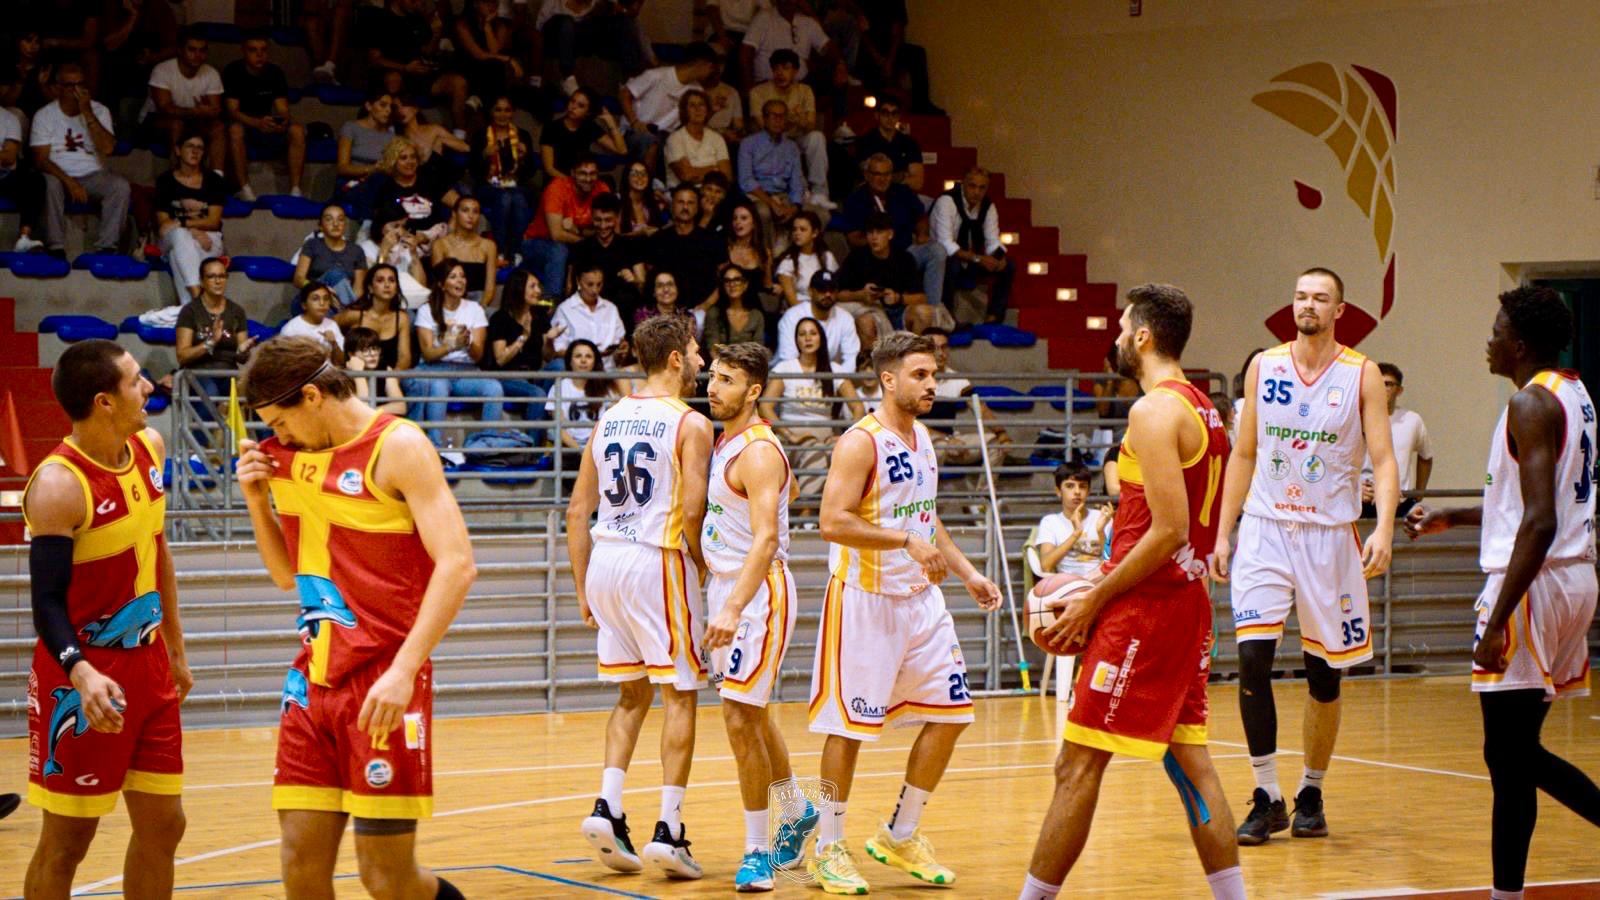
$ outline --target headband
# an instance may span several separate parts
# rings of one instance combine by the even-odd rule
[[[293,396],[303,388],[327,372],[333,369],[331,362],[325,360],[322,365],[306,377],[298,382],[291,388],[284,391],[272,399],[260,402],[254,402],[249,405],[252,410],[258,410],[270,405],[276,405]]]

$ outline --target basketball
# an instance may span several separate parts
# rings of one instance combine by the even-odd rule
[[[1071,656],[1081,653],[1084,648],[1083,644],[1071,643],[1063,647],[1047,645],[1043,634],[1044,630],[1054,623],[1060,611],[1067,603],[1091,589],[1094,583],[1075,574],[1053,574],[1038,581],[1027,595],[1026,602],[1027,629],[1030,640],[1041,649],[1056,655]]]

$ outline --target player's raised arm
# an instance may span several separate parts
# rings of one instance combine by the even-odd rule
[[[592,628],[597,625],[590,611],[586,590],[587,572],[593,544],[589,523],[599,505],[598,480],[591,448],[595,435],[591,433],[590,440],[584,445],[577,477],[568,502],[566,518],[568,553],[581,615],[585,624]]]
[[[679,435],[681,468],[680,495],[684,519],[684,532],[689,554],[699,571],[703,573],[706,569],[701,546],[701,532],[705,519],[707,488],[713,439],[713,428],[709,419],[697,411],[687,414]]]
[[[779,508],[788,501],[783,488],[789,478],[788,467],[781,450],[770,441],[751,442],[738,456],[730,482],[733,487],[742,489],[749,500],[752,547],[739,571],[734,587],[723,607],[707,624],[705,646],[708,651],[730,644],[743,612],[767,578],[780,545],[778,528]]]
[[[375,474],[380,487],[405,501],[410,508],[420,540],[435,564],[414,622],[389,667],[369,691],[356,726],[378,736],[400,727],[417,675],[459,611],[477,574],[464,518],[444,476],[436,449],[418,428],[395,428],[387,440]]]
[[[1400,497],[1398,467],[1393,450],[1392,431],[1381,373],[1375,363],[1368,359],[1363,364],[1361,379],[1361,419],[1367,450],[1373,464],[1374,482],[1374,503],[1377,514],[1376,527],[1365,543],[1362,556],[1364,576],[1372,579],[1388,569],[1391,559],[1395,512]]]
[[[1219,582],[1226,583],[1230,574],[1231,552],[1231,534],[1243,510],[1254,474],[1257,448],[1257,403],[1256,388],[1262,356],[1258,354],[1248,365],[1243,387],[1243,404],[1235,426],[1236,439],[1232,447],[1225,472],[1222,500],[1215,548],[1210,567],[1210,575]]]
[[[845,433],[836,442],[823,492],[819,529],[825,541],[865,550],[887,550],[904,549],[923,568],[931,583],[937,584],[946,577],[948,564],[943,554],[929,542],[908,530],[890,529],[868,522],[857,511],[876,464],[876,453],[872,437],[864,432],[851,430]]]
[[[296,590],[295,573],[278,517],[272,507],[269,485],[277,470],[276,461],[260,449],[258,441],[244,439],[239,442],[240,456],[235,472],[249,513],[258,551],[274,583],[280,590],[289,591]]]

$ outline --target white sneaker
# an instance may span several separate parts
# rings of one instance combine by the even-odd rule
[[[452,133],[457,139],[465,141],[467,138],[467,134],[465,130],[461,128],[453,129]]]
[[[291,188],[289,195],[298,198],[302,198],[303,194],[302,189],[298,186],[296,186]]]
[[[20,235],[14,246],[16,252],[28,252],[45,247],[44,242],[35,239],[28,235]]]
[[[464,464],[466,460],[465,455],[458,451],[446,449],[439,451],[440,457],[452,466],[458,467]]]
[[[681,824],[679,834],[675,839],[664,822],[658,821],[652,840],[641,849],[640,857],[669,879],[678,880],[694,880],[703,877],[703,869],[689,852],[690,843],[686,838],[686,830]]]
[[[838,205],[829,198],[825,192],[808,191],[804,198],[804,205],[830,211],[837,209]]]
[[[311,70],[313,78],[318,83],[338,85],[337,72],[336,65],[333,61],[329,60]]]
[[[853,140],[857,136],[849,126],[848,123],[841,123],[835,130],[833,134],[833,139],[840,142]]]
[[[562,81],[561,86],[564,94],[570,96],[578,91],[579,85],[575,76],[568,75]]]
[[[251,203],[257,203],[258,197],[249,185],[245,185],[235,194],[236,198],[244,202]]]

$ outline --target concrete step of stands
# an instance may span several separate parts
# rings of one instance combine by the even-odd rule
[[[18,307],[14,327],[19,331],[36,331],[41,320],[51,314],[93,315],[118,326],[125,317],[172,305],[176,300],[170,276],[164,273],[155,273],[141,281],[133,282],[100,280],[85,271],[75,270],[64,277],[55,279],[22,279],[0,268],[0,294],[29,297],[29,301]],[[235,271],[229,278],[228,296],[243,307],[250,318],[264,323],[277,323],[286,319],[294,290],[288,283],[255,282]]]

